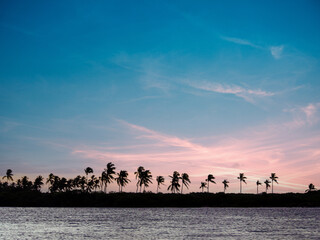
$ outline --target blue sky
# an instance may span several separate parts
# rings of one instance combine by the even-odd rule
[[[277,172],[283,184],[279,186],[279,191],[301,191],[311,182],[319,186],[320,131],[319,124],[320,96],[319,69],[320,49],[320,5],[318,1],[146,1],[97,1],[93,4],[84,1],[52,2],[1,1],[0,6],[0,110],[0,174],[4,175],[6,168],[12,168],[17,175],[45,175],[51,172],[71,176],[81,173],[86,166],[92,166],[98,175],[110,160],[120,169],[129,170],[129,176],[140,164],[157,175],[167,176],[175,170],[188,172],[194,180],[191,189],[195,191],[208,173],[213,173],[219,181],[227,178],[232,182],[239,172],[245,172],[253,182],[268,177],[271,171]],[[255,186],[248,187],[247,191],[255,191]]]

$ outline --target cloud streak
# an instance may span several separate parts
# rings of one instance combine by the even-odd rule
[[[282,56],[283,51],[284,47],[283,45],[278,46],[274,46],[266,47],[268,48],[258,45],[255,44],[250,41],[244,39],[231,37],[221,36],[221,40],[222,39],[228,42],[234,43],[240,45],[249,46],[257,49],[266,50],[270,52],[270,53],[274,58],[275,59],[280,59]]]
[[[251,42],[250,41],[238,38],[231,37],[221,36],[221,40],[222,39],[226,41],[231,42],[236,44],[250,46],[256,48],[263,48],[260,46],[256,45]]]
[[[252,90],[254,89],[247,89],[243,87],[235,85],[229,85],[211,82],[200,82],[202,83],[196,82],[192,82],[188,84],[194,88],[206,91],[225,94],[231,94],[244,99],[245,100],[252,103],[253,102],[255,97],[269,97],[275,95],[275,93],[271,92],[264,91],[260,89]]]

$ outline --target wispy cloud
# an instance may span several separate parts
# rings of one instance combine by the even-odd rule
[[[293,128],[298,128],[303,127],[307,125],[311,126],[319,122],[320,118],[320,112],[319,114],[320,106],[320,102],[316,103],[309,103],[308,105],[300,107],[296,107],[291,109],[284,109],[284,112],[289,112],[293,114],[293,120],[284,124],[287,126]]]
[[[144,134],[139,136],[139,138],[152,139],[153,139],[166,144],[169,146],[185,148],[195,151],[200,152],[208,152],[207,148],[206,148],[202,146],[191,142],[190,140],[186,139],[182,139],[175,136],[172,136],[160,133],[156,131],[140,126],[132,124],[122,120],[117,120],[125,126],[133,130],[135,130],[144,133]]]
[[[19,123],[18,122],[10,121],[2,121],[2,120],[1,118],[0,125],[0,132],[8,132],[16,128],[17,127],[23,125]]]
[[[318,121],[319,119],[317,115],[318,112],[320,107],[320,102],[318,103],[311,103],[306,106],[301,108],[301,111],[304,113],[309,124],[312,124]]]
[[[269,48],[272,56],[276,59],[280,59],[281,58],[284,47],[283,45],[279,46],[272,46]]]
[[[225,40],[229,42],[235,43],[241,45],[245,45],[250,46],[256,48],[262,48],[262,47],[255,44],[247,40],[238,38],[231,37],[221,36],[221,39]]]
[[[221,40],[222,39],[229,42],[241,45],[249,46],[255,48],[269,51],[274,58],[276,59],[280,59],[282,57],[283,49],[284,51],[284,46],[282,45],[278,46],[274,46],[266,47],[259,45],[255,44],[252,42],[251,41],[239,38],[231,37],[221,36]]]
[[[167,77],[167,76],[162,74],[163,69],[166,65],[162,64],[163,60],[161,56],[154,57],[150,56],[130,55],[123,53],[119,53],[111,59],[112,62],[123,68],[136,73],[137,74],[137,78],[142,86],[146,90],[153,89],[157,89],[161,91],[167,95],[172,86],[170,82],[172,79]]]
[[[251,103],[254,101],[254,97],[266,97],[275,95],[275,93],[271,92],[264,91],[260,89],[248,89],[240,86],[223,84],[212,82],[189,82],[189,85],[194,88],[207,91],[212,92],[227,94],[231,94],[242,98]]]

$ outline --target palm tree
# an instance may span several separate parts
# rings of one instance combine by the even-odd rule
[[[168,176],[171,178],[170,184],[171,183],[168,187],[167,191],[168,190],[169,190],[173,193],[179,192],[180,184],[179,185],[180,174],[176,171],[175,170],[172,176]]]
[[[71,191],[71,190],[73,186],[73,179],[68,179],[66,185],[66,191]]]
[[[245,178],[244,173],[240,173],[239,176],[240,177],[236,177],[240,180],[240,193],[242,193],[242,183],[243,181],[246,185],[246,180],[245,182],[246,176]]]
[[[43,178],[42,176],[38,176],[35,180],[33,186],[34,190],[39,191],[40,191],[41,187],[44,183],[43,182]]]
[[[276,173],[271,173],[271,177],[270,178],[272,182],[272,195],[273,193],[273,184],[274,180],[278,185],[277,179],[279,178],[276,176]]]
[[[95,175],[91,175],[91,177],[87,183],[87,192],[91,192],[92,190],[92,188],[93,190],[95,186],[95,182],[97,178],[96,179]]]
[[[81,178],[83,178],[79,175],[75,177],[72,181],[72,187],[76,189],[78,189],[80,186]]]
[[[209,192],[209,183],[211,182],[215,184],[217,183],[214,181],[215,177],[211,174],[210,173],[205,181],[208,183],[207,188],[208,194]]]
[[[145,188],[148,187],[149,187],[150,182],[152,185],[152,176],[150,170],[146,170],[141,173],[140,184],[140,193],[141,191],[142,185],[144,185],[144,191],[145,193]]]
[[[88,174],[93,173],[93,169],[90,167],[88,167],[84,169],[86,176],[88,182]]]
[[[80,188],[82,192],[85,192],[86,187],[87,183],[85,182],[87,182],[85,177],[83,176],[81,177],[80,175],[79,183],[78,183]]]
[[[21,189],[22,187],[22,183],[21,179],[18,179],[16,185],[18,189]]]
[[[316,189],[314,184],[310,183],[308,186],[308,189],[304,192],[309,192],[317,190]]]
[[[111,162],[109,162],[106,169],[104,169],[105,174],[103,175],[105,183],[105,191],[107,194],[107,184],[112,183],[114,179],[114,177],[115,173],[116,175],[115,170],[116,169],[113,163]]]
[[[181,191],[181,195],[183,192],[183,186],[185,186],[188,190],[188,187],[191,182],[189,178],[189,175],[186,173],[182,173],[180,179],[182,180]]]
[[[11,181],[13,181],[13,177],[11,176],[13,176],[12,171],[11,169],[7,169],[6,174],[2,179],[5,179],[6,178],[8,182]]]
[[[120,173],[117,173],[118,177],[116,178],[115,179],[117,183],[119,186],[119,192],[122,192],[122,188],[131,181],[127,178],[128,176],[128,172],[124,170],[121,170]]]
[[[47,184],[51,185],[49,187],[50,192],[54,192],[55,190],[55,186],[54,188],[55,181],[57,176],[56,176],[52,173],[50,173],[47,179],[46,184]]]
[[[258,186],[263,184],[261,183],[258,179],[256,183],[257,187],[257,195],[258,193]]]
[[[138,192],[139,187],[140,185],[140,193],[141,191],[142,181],[141,183],[142,174],[145,170],[144,167],[140,166],[139,166],[136,172],[133,173],[136,175],[136,179],[138,179],[136,186],[137,186],[136,193]]]
[[[103,185],[105,184],[106,180],[106,175],[107,175],[105,171],[104,170],[101,174],[101,177],[99,177],[100,179],[100,183],[101,191],[103,191]]]
[[[201,184],[200,188],[202,188],[202,194],[204,192],[204,188],[207,188],[207,183],[205,182],[201,182]]]
[[[23,189],[26,190],[30,190],[32,187],[32,182],[30,181],[29,180],[27,176],[23,176],[21,180],[22,186]]]
[[[164,180],[165,180],[163,176],[158,176],[156,177],[157,185],[157,194],[161,184],[164,184]]]
[[[227,187],[229,187],[228,183],[230,182],[225,179],[222,183],[224,184],[224,194],[225,192]]]
[[[96,193],[98,187],[99,189],[100,187],[100,176],[99,178],[95,178],[94,181],[94,183],[93,187]]]
[[[270,188],[270,183],[271,183],[267,178],[265,182],[264,182],[266,185],[266,193],[267,193],[269,186]]]

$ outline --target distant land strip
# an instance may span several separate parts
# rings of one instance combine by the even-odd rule
[[[6,192],[0,192],[0,206],[3,207],[129,207],[137,208],[142,207],[320,207],[320,191],[315,191],[304,193],[264,194],[240,194],[210,193],[168,194],[147,192],[145,193],[111,193],[107,194],[102,192],[95,192],[89,193],[77,191],[49,193],[44,193],[36,191],[10,191]]]

